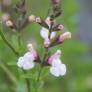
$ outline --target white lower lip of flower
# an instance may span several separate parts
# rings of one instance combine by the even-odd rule
[[[43,26],[40,32],[40,34],[43,39],[48,38],[49,32],[50,31],[45,28]]]
[[[25,69],[23,70],[28,70],[33,68],[35,66],[34,57],[32,54],[33,53],[27,52],[24,56],[19,58],[17,63],[18,67]]]
[[[32,53],[28,52],[27,53],[26,52],[24,56],[25,62],[26,60],[29,61],[34,60],[34,55],[33,57]]]
[[[66,65],[64,64],[62,64],[61,60],[58,58],[55,59],[54,58],[51,64],[50,73],[55,76],[57,77],[60,76],[64,76],[66,73]]]
[[[55,38],[56,34],[56,32],[52,32],[51,35],[51,39]]]
[[[51,67],[50,69],[50,73],[55,76],[57,77],[61,76],[60,75],[58,68],[54,67]]]
[[[35,63],[31,61],[25,61],[25,64],[23,65],[23,69],[26,70],[32,69],[35,65]]]
[[[21,57],[19,58],[17,63],[18,67],[22,68],[24,60],[24,59],[25,58]]]
[[[62,76],[64,76],[66,73],[66,65],[65,64],[61,64],[59,68],[60,74]]]
[[[50,69],[50,73],[55,76],[57,77],[62,76],[64,76],[66,73],[66,68],[65,64],[61,64],[60,66],[56,67],[51,66]]]
[[[35,62],[31,61],[24,60],[24,58],[22,57],[20,57],[17,63],[18,67],[25,69],[23,70],[28,70],[33,68],[35,66]]]

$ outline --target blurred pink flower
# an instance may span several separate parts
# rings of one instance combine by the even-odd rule
[[[35,62],[34,62],[37,58],[38,55],[37,54],[32,45],[33,44],[28,44],[28,46],[27,46],[29,51],[28,52],[23,55],[25,56],[19,57],[19,58],[17,63],[18,67],[25,69],[23,70],[27,70],[31,69],[35,66]]]
[[[60,59],[61,53],[60,49],[59,51],[58,49],[57,51],[54,55],[50,56],[48,60],[48,64],[52,65],[51,66],[50,69],[50,73],[55,76],[57,77],[62,76],[66,74],[66,65],[62,63]]]

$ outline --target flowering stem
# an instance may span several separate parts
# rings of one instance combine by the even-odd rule
[[[25,81],[26,88],[26,92],[30,92],[30,83],[29,79],[25,79],[24,81]],[[22,31],[18,30],[17,36],[18,38],[18,42],[19,50],[21,49],[21,41],[20,32]],[[26,71],[22,70],[25,75],[26,73]],[[19,52],[20,52],[21,51],[19,51]],[[20,53],[19,54],[20,56]]]
[[[26,88],[26,92],[30,92],[30,81],[27,79],[25,79]],[[26,73],[26,71],[24,70],[22,70],[25,75]]]
[[[6,38],[0,29],[0,35],[3,40],[7,45],[13,52],[18,58],[18,53],[13,47],[6,39]]]
[[[27,92],[30,92],[30,82],[27,78],[26,81],[25,79],[26,83]]]
[[[40,68],[38,73],[37,82],[39,82],[41,73],[43,68],[40,64]]]
[[[40,76],[42,71],[44,67],[44,64],[46,60],[48,53],[48,49],[46,49],[43,59],[44,60],[40,63],[40,67],[37,78],[37,92],[38,92],[38,87],[40,79]]]

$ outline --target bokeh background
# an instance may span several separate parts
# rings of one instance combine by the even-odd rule
[[[63,31],[70,31],[72,34],[72,39],[70,40],[65,41],[64,44],[61,45],[51,49],[52,54],[53,53],[59,48],[62,50],[62,57],[61,57],[63,64],[64,62],[67,66],[67,75],[63,77],[56,78],[52,76],[49,74],[47,74],[45,78],[45,82],[43,86],[42,92],[92,92],[92,0],[62,0],[62,8],[63,12],[61,17],[57,18],[57,22],[62,23],[64,26],[65,27]],[[14,75],[17,76],[17,72],[16,61],[15,55],[12,52],[3,41],[0,36],[0,92],[12,92],[10,88],[12,84],[8,77],[6,70],[12,71]],[[21,36],[22,41],[23,41],[21,49],[21,53],[24,53],[27,49],[26,50],[26,45],[28,42],[32,42],[41,54],[42,56],[44,52],[44,51],[41,45],[42,45],[43,41],[41,37],[40,36],[40,32],[39,32],[41,27],[37,24],[35,24],[33,23],[24,29]],[[48,9],[51,7],[50,2],[50,0],[27,0],[27,6],[29,13],[28,11],[29,16],[30,14],[34,14],[43,18],[46,18],[47,16]],[[17,39],[14,33],[12,32],[8,29],[4,27],[4,33],[10,43],[17,49],[18,49],[18,46]],[[7,70],[1,62],[2,61],[4,62],[7,67]],[[19,0],[12,0],[12,3],[14,4]],[[3,0],[0,0],[0,4],[1,2]],[[5,0],[7,1],[9,0]]]

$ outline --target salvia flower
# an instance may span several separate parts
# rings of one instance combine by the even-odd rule
[[[44,46],[47,47],[50,45],[50,39],[52,39],[56,36],[56,32],[52,32],[49,40],[49,30],[43,27],[42,28],[40,31],[41,36],[44,40]],[[45,21],[46,23],[49,27],[50,29],[51,25],[51,22],[50,17],[47,17]]]
[[[17,64],[18,66],[19,67],[23,69],[26,70],[32,69],[35,65],[35,62],[33,61],[37,60],[37,56],[38,56],[32,45],[33,44],[28,44],[28,49],[29,51],[28,52],[23,55],[25,56],[19,57]]]
[[[66,65],[62,63],[60,59],[61,53],[60,49],[59,51],[58,49],[57,51],[54,55],[50,56],[48,60],[48,64],[52,65],[50,67],[50,73],[55,76],[57,77],[62,76],[64,76],[66,73]]]

